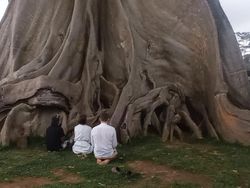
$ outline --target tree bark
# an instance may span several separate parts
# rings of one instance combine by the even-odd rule
[[[221,138],[229,142],[239,142],[246,145],[250,145],[250,107],[249,86],[246,69],[241,56],[232,28],[221,7],[218,0],[100,0],[12,0],[9,4],[7,11],[0,24],[0,118],[1,144],[7,145],[11,142],[16,143],[25,143],[26,137],[34,135],[44,135],[52,116],[57,113],[62,113],[65,131],[72,128],[82,114],[87,115],[89,123],[93,125],[97,123],[98,116],[102,110],[109,110],[112,114],[111,124],[120,132],[121,140],[128,141],[132,137],[142,134],[146,135],[150,125],[155,128],[165,141],[169,138],[173,140],[174,130],[182,140],[183,122],[199,139],[203,136],[198,124],[203,120],[210,136]],[[179,114],[182,119],[174,124],[174,120]],[[202,112],[190,106],[202,106]],[[11,124],[12,120],[24,123]],[[185,113],[181,110],[187,106]],[[28,113],[25,117],[19,114]],[[187,99],[192,104],[187,104]],[[17,114],[16,109],[21,109]],[[26,127],[24,133],[22,127]]]

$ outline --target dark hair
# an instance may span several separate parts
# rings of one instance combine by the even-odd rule
[[[100,115],[99,119],[101,120],[99,121],[107,122],[109,120],[110,116],[108,112],[107,111],[103,111]]]
[[[51,122],[51,126],[58,126],[59,124],[59,118],[56,114],[56,116],[53,116]]]
[[[83,124],[82,125],[86,124],[86,119],[87,119],[86,115],[81,115],[83,116],[80,116],[79,120],[79,124]]]

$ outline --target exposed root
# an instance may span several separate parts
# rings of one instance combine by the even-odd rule
[[[126,124],[124,122],[120,128],[120,138],[123,144],[124,143],[128,143],[130,140],[129,130],[128,129]]]
[[[27,143],[27,138],[30,134],[30,121],[32,118],[32,111],[36,108],[25,104],[21,103],[12,109],[8,114],[4,124],[1,130],[0,136],[1,144],[4,146],[10,146],[8,145],[12,142],[16,142],[17,143],[19,147],[26,147]]]
[[[128,131],[131,127],[140,126],[140,123],[135,124],[133,121],[134,116],[136,115],[138,121],[138,112],[145,112],[145,115],[141,119],[141,124],[143,124],[142,130],[144,135],[146,136],[148,132],[150,125],[153,126],[162,137],[163,142],[169,140],[171,143],[174,139],[175,132],[180,140],[183,140],[183,137],[181,127],[178,125],[182,120],[198,139],[202,139],[202,134],[199,128],[190,116],[189,112],[186,106],[182,90],[178,86],[173,84],[170,84],[165,87],[155,89],[146,95],[142,97],[137,99],[130,104],[128,106],[124,120],[121,127],[126,126],[126,131],[122,128],[122,134],[125,135],[134,136],[137,134],[129,134]],[[126,143],[127,138],[122,140]],[[141,127],[136,128],[140,129]]]
[[[174,129],[178,135],[179,139],[182,141],[183,141],[183,137],[181,129],[176,125],[174,128]]]
[[[210,136],[218,140],[219,140],[219,138],[218,134],[217,134],[215,129],[211,122],[210,122],[207,111],[206,110],[204,105],[196,102],[195,101],[191,101],[191,104],[194,109],[201,114],[203,119],[200,121],[202,122],[200,122],[198,127],[201,128],[201,127],[205,128],[205,129],[209,136]],[[185,108],[187,112],[187,108],[185,106]]]
[[[191,119],[187,112],[183,111],[180,111],[179,113],[184,120],[185,120],[185,124],[192,130],[194,134],[197,139],[202,139],[202,137],[203,139],[202,134],[200,130],[193,120]]]
[[[164,104],[165,105],[167,105],[167,101],[163,100],[165,99],[160,98],[160,99],[153,103],[153,104],[149,109],[144,120],[143,130],[144,134],[144,136],[147,136],[148,128],[148,127],[151,123],[152,122],[151,118],[152,120],[152,115],[157,107],[158,107]],[[157,128],[158,130],[158,127]]]
[[[115,110],[115,106],[116,107],[120,97],[120,91],[115,84],[107,80],[102,76],[100,78],[101,82],[105,87],[109,89],[108,93],[112,92],[111,91],[111,89],[114,93],[112,100],[112,102],[110,102],[110,106],[109,110],[112,115]],[[103,91],[102,94],[104,93]],[[111,97],[106,97],[109,98]]]
[[[207,113],[204,106],[202,106],[202,110],[201,110],[204,120],[205,125],[207,129],[209,135],[214,138],[218,140],[219,140],[219,137],[210,121],[209,120]]]
[[[160,136],[162,134],[160,122],[155,112],[152,114],[152,117],[151,122],[153,126],[154,126]]]
[[[176,129],[174,128],[179,127],[176,125],[180,122],[181,118],[179,114],[176,114],[173,118],[172,123],[170,125],[170,142],[174,141],[173,140],[173,136],[174,132]],[[180,135],[178,136],[182,138],[182,135]],[[181,134],[181,131],[178,133]]]

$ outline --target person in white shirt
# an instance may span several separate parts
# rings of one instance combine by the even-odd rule
[[[91,143],[91,132],[92,128],[90,126],[86,125],[86,116],[82,116],[80,119],[79,123],[78,125],[74,127],[74,144],[72,148],[72,149],[74,153],[79,155],[80,154],[89,154],[93,151],[93,147]]]
[[[109,116],[108,112],[104,112],[100,115],[99,119],[101,123],[97,126],[92,129],[91,134],[91,141],[94,148],[94,153],[95,157],[97,160],[97,164],[103,165],[107,164],[116,157],[118,153],[117,153],[116,149],[117,145],[117,139],[116,132],[115,128],[109,125],[108,126]]]

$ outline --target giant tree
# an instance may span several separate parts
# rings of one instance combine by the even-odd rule
[[[218,0],[60,0],[11,0],[0,25],[0,139],[2,145],[7,145],[13,142],[25,147],[28,136],[35,135],[44,136],[45,130],[48,126],[53,115],[59,112],[63,117],[63,127],[66,131],[74,126],[79,116],[83,114],[87,114],[89,123],[95,124],[101,111],[108,110],[112,114],[111,123],[118,131],[121,140],[125,142],[130,138],[142,134],[146,135],[149,130],[157,132],[164,141],[168,140],[172,141],[174,136],[183,139],[184,132],[199,138],[209,136],[232,142],[239,142],[250,146],[250,118],[249,85],[246,71],[234,33],[229,22],[220,5]]]

